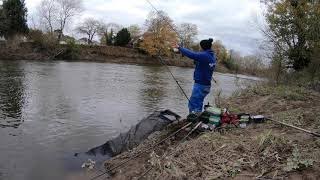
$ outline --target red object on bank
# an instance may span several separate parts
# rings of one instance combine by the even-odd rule
[[[239,119],[238,115],[229,113],[228,111],[227,111],[223,113],[221,117],[221,123],[222,125],[227,124],[239,125]]]

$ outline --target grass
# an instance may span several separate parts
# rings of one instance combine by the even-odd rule
[[[284,85],[272,86],[265,84],[267,85],[262,85],[254,86],[245,91],[245,93],[251,93],[257,95],[263,96],[272,95],[278,98],[282,98],[288,100],[305,100],[308,96],[310,92],[310,91],[305,88],[306,87],[290,86]]]
[[[292,156],[287,159],[287,162],[285,168],[284,166],[284,170],[288,172],[298,170],[302,170],[307,168],[313,166],[314,162],[314,160],[310,159],[304,158],[300,152],[296,145],[294,149],[293,148]]]
[[[271,123],[258,124],[250,125],[245,129],[232,129],[221,132],[212,132],[201,134],[193,139],[177,145],[173,143],[170,143],[162,149],[151,154],[151,158],[146,162],[142,157],[138,164],[132,161],[131,168],[122,170],[120,172],[130,172],[123,174],[119,173],[114,179],[129,178],[136,177],[147,170],[150,166],[154,167],[146,177],[148,179],[223,179],[240,176],[245,179],[258,178],[285,178],[299,170],[301,174],[311,172],[313,177],[318,177],[319,173],[320,153],[320,140],[315,140],[312,136],[295,130],[290,128]],[[272,86],[265,84],[259,86],[255,86],[241,92],[235,96],[228,99],[221,99],[221,107],[228,107],[232,113],[245,112],[254,114],[273,115],[273,118],[282,121],[308,129],[312,130],[320,126],[320,114],[319,109],[320,103],[320,95],[303,87],[280,85],[282,86]],[[216,96],[216,102],[220,101],[219,92]],[[145,163],[141,167],[141,161]],[[131,172],[139,172],[136,174]]]
[[[287,123],[289,123],[293,125],[299,126],[303,125],[304,119],[303,109],[301,108],[297,108],[292,110],[284,111],[274,114],[273,118],[280,121]]]

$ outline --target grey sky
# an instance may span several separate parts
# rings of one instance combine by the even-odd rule
[[[226,45],[228,49],[232,48],[244,54],[251,54],[256,52],[259,45],[258,43],[262,36],[253,23],[257,17],[261,17],[261,6],[258,0],[184,0],[150,0],[158,9],[166,11],[176,24],[184,22],[188,22],[196,24],[199,29],[199,39],[211,37],[221,40]],[[146,0],[83,0],[84,11],[81,15],[81,17],[74,20],[73,24],[76,24],[83,19],[87,17],[93,17],[97,19],[102,20],[107,23],[110,22],[115,22],[127,26],[131,24],[136,24],[143,25],[149,13],[152,9]],[[41,0],[26,0],[26,4],[30,15],[34,14],[37,6]],[[72,25],[68,28],[72,30]]]

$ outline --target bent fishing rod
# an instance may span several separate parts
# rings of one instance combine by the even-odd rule
[[[164,61],[160,55],[158,57],[161,64],[166,67],[166,68],[176,83],[180,89],[182,93],[189,102],[190,102],[190,100],[186,93],[182,87],[179,82],[175,77],[171,71],[169,67]]]
[[[163,58],[161,57],[160,52],[159,52],[157,56],[159,60],[159,61],[162,65],[166,67],[167,71],[169,72],[171,76],[178,86],[182,93],[188,101],[189,103],[190,101],[190,100],[185,91],[182,87],[177,79],[173,74],[169,67],[165,62]],[[168,24],[171,29],[178,35],[180,40],[182,40],[182,38],[179,32],[173,27],[171,23],[167,22],[164,18],[160,19],[165,22],[167,24]],[[160,14],[160,11],[148,0],[146,0],[151,7],[159,14]]]
[[[138,157],[144,153],[154,149],[155,148],[159,145],[175,135],[184,129],[190,126],[193,123],[188,123],[188,124],[179,129],[167,137],[149,148],[144,151],[142,151],[139,153],[133,156],[128,159],[123,161],[111,168],[102,173],[99,174],[90,179],[90,180],[94,180],[120,167],[132,160]],[[175,81],[185,97],[190,103],[190,100],[188,96],[186,94],[184,90],[178,81],[175,77],[170,69],[159,54],[158,57],[159,60],[162,65],[164,65],[172,77]],[[181,38],[179,34],[174,28],[171,24],[166,21],[165,21],[173,31],[177,33],[177,35]],[[147,1],[157,13],[159,13],[161,12],[157,10],[149,0],[147,0]]]
[[[172,26],[172,24],[166,21],[165,21],[174,32],[179,36],[180,40],[182,40],[183,39],[179,32]],[[151,0],[146,0],[153,9],[159,14],[160,14],[160,11],[149,1]],[[161,19],[164,20],[164,19],[165,18]]]
[[[168,65],[163,62],[160,63],[165,65],[163,66],[166,66],[171,75],[178,85],[181,90],[188,100],[190,103],[190,100],[183,89],[182,88],[177,80],[172,73],[168,66]],[[172,24],[167,21],[165,20],[167,19],[162,18],[163,21],[168,24],[171,29],[176,33],[181,41],[181,43],[183,39],[181,35],[172,25]],[[159,14],[160,14],[160,11],[149,1],[151,0],[146,0],[151,7]],[[158,55],[159,59],[162,61],[163,61],[160,55]],[[212,80],[217,84],[217,81],[213,78]]]

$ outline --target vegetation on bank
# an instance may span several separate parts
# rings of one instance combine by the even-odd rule
[[[73,31],[85,36],[84,38],[78,39],[64,34],[67,26],[77,17],[79,17],[84,8],[81,0],[42,0],[39,4],[37,10],[37,15],[32,15],[32,24],[29,28],[27,25],[27,10],[24,1],[16,0],[4,0],[0,8],[0,36],[5,37],[6,41],[5,46],[15,48],[23,41],[33,42],[42,49],[45,54],[44,56],[49,55],[52,60],[56,56],[64,57],[57,49],[61,49],[61,44],[67,48],[65,58],[77,60],[82,48],[79,44],[115,46],[124,46],[137,49],[139,53],[145,53],[151,56],[160,54],[170,58],[176,56],[171,48],[171,43],[180,41],[186,47],[195,50],[199,50],[199,43],[196,37],[198,33],[198,29],[195,24],[187,23],[176,24],[165,12],[161,11],[156,12],[152,11],[146,19],[145,28],[142,28],[137,25],[132,25],[126,28],[114,22],[107,23],[92,18],[88,18],[79,23]],[[258,56],[241,56],[236,50],[227,50],[221,41],[215,41],[213,47],[219,63],[218,67],[220,71],[227,71],[235,73],[243,73],[257,75],[267,75],[277,82],[286,81],[286,76],[293,74],[302,74],[303,78],[309,76],[312,81],[317,81],[319,76],[320,62],[320,35],[319,37],[320,8],[319,1],[313,1],[303,0],[299,1],[287,0],[281,0],[277,1],[269,0],[261,1],[266,8],[265,15],[266,23],[259,28],[265,36],[265,41],[261,48],[265,50],[264,57]],[[262,62],[267,57],[271,62],[270,66]],[[95,40],[100,38],[100,43]],[[174,27],[175,31],[171,28]]]
[[[42,0],[38,5],[36,14],[29,14],[29,19],[27,16],[27,10],[24,1],[16,0],[4,0],[2,7],[0,4],[0,39],[3,35],[6,40],[5,46],[8,52],[15,51],[11,49],[18,49],[20,42],[30,42],[34,43],[36,52],[44,54],[38,56],[47,59],[55,59],[56,56],[70,60],[81,60],[83,47],[85,45],[96,46],[118,46],[132,48],[136,49],[139,54],[152,56],[163,55],[168,59],[176,57],[180,59],[179,55],[175,54],[171,47],[171,43],[176,42],[180,42],[183,46],[197,51],[199,50],[198,29],[197,25],[186,22],[179,24],[175,23],[164,11],[151,11],[145,22],[145,27],[143,28],[135,24],[125,27],[117,23],[111,22],[106,23],[102,20],[98,20],[94,18],[87,18],[75,26],[75,28],[71,31],[83,37],[78,39],[65,34],[66,27],[70,26],[75,18],[80,17],[81,13],[84,9],[81,0]],[[262,58],[257,56],[250,56],[242,57],[239,53],[234,50],[227,50],[221,41],[215,41],[214,49],[217,54],[219,62],[219,71],[226,72],[243,73],[255,75],[261,75],[265,67],[262,62]],[[67,48],[64,53],[60,52],[61,48]],[[27,54],[23,59],[29,59]],[[27,24],[27,20],[30,20],[28,28]],[[175,31],[171,28],[174,27]]]
[[[320,140],[312,135],[268,121],[261,124],[251,124],[245,129],[232,128],[221,131],[199,134],[187,141],[181,143],[179,137],[172,138],[155,150],[144,154],[126,165],[115,170],[112,174],[112,179],[126,179],[130,178],[149,179],[250,179],[254,178],[269,179],[320,179]],[[267,72],[269,79],[265,84],[259,84],[234,94],[234,96],[226,99],[221,99],[215,103],[221,107],[227,107],[231,112],[238,113],[262,114],[277,120],[301,127],[316,132],[320,133],[320,77],[319,36],[320,2],[304,0],[299,1],[287,0],[272,1],[263,1],[268,8],[266,13],[267,25],[263,30],[266,36],[266,52],[272,62]],[[143,151],[154,143],[171,133],[170,128],[168,130],[152,136],[139,146],[131,151],[122,154],[106,162],[106,168],[113,167],[125,159],[139,152]],[[230,67],[234,66],[233,62],[227,59],[228,55],[219,44],[215,44],[216,48],[223,51],[218,51],[218,57],[225,60],[225,64]]]
[[[272,79],[278,83],[286,82],[290,79],[294,80],[296,78],[289,78],[293,76],[299,79],[305,79],[305,81],[313,83],[319,80],[320,74],[320,31],[319,27],[320,17],[320,1],[314,1],[302,0],[297,1],[291,0],[281,0],[279,1],[263,1],[268,10],[265,15],[267,24],[267,26],[261,30],[265,35],[266,39],[266,43],[265,47],[267,55],[272,59],[271,63],[270,74]]]
[[[319,36],[320,2],[304,0],[272,0],[264,2],[267,8],[265,16],[267,21],[266,27],[261,29],[266,36],[265,51],[271,61],[270,67],[265,68],[258,57],[242,57],[234,51],[227,50],[220,41],[216,41],[213,46],[219,60],[220,66],[237,73],[248,72],[259,74],[266,74],[269,78],[268,83],[264,85],[260,84],[235,94],[230,98],[215,102],[221,107],[227,107],[234,113],[245,112],[253,114],[262,114],[284,122],[315,131],[320,133],[320,93],[320,41]],[[253,124],[244,129],[236,129],[232,128],[219,132],[211,132],[197,135],[188,141],[179,144],[179,137],[171,139],[155,151],[147,153],[115,171],[112,179],[131,179],[135,177],[150,179],[197,179],[256,178],[281,179],[285,178],[300,179],[320,179],[320,141],[310,135],[269,122],[261,124]],[[52,27],[51,31],[30,30],[28,36],[35,45],[31,50],[50,58],[73,59],[85,58],[90,59],[114,56],[142,59],[147,56],[143,53],[156,56],[160,48],[160,54],[168,57],[177,56],[167,48],[172,40],[176,40],[167,23],[165,24],[160,19],[165,18],[174,25],[172,20],[164,13],[152,13],[148,19],[149,24],[143,42],[137,41],[138,50],[114,46],[117,24],[112,24],[102,29],[101,42],[109,46],[91,46],[98,26],[93,29],[81,27],[81,32],[90,31],[86,42],[89,46],[77,44],[75,39],[66,38],[66,45],[61,45]],[[125,159],[151,146],[160,139],[167,136],[172,131],[168,130],[149,138],[142,144],[131,151],[122,154],[106,162],[106,167],[113,167]],[[187,47],[195,49],[199,48],[192,40],[196,28],[190,24],[192,31],[187,31],[184,41]],[[128,37],[128,32],[124,29],[119,36]],[[0,24],[0,33],[5,32],[2,27],[9,27],[5,24]],[[159,34],[162,38],[154,39]],[[97,22],[91,23],[96,27]],[[130,54],[125,56],[123,51]],[[1,8],[1,15],[5,14]],[[49,20],[46,27],[50,27]]]
[[[180,142],[184,135],[179,135],[165,142],[153,151],[145,153],[134,160],[129,162],[124,166],[119,167],[112,172],[112,179],[130,179],[134,178],[147,179],[224,179],[232,178],[239,179],[265,178],[280,179],[286,178],[291,179],[316,179],[320,177],[320,140],[314,136],[268,121],[261,124],[251,124],[244,128],[239,128],[227,127],[221,131],[209,132],[193,135],[188,141]],[[320,93],[304,87],[298,87],[294,85],[283,85],[275,86],[271,84],[260,85],[239,92],[230,98],[222,100],[220,106],[229,108],[233,113],[250,113],[255,115],[260,114],[270,117],[276,120],[292,124],[316,132],[320,132],[320,114],[318,110],[320,109]],[[106,162],[106,168],[113,167],[124,160],[135,155],[137,153],[142,152],[174,131],[175,127],[170,127],[165,131],[156,133],[152,135],[136,148],[130,151],[124,153]]]

